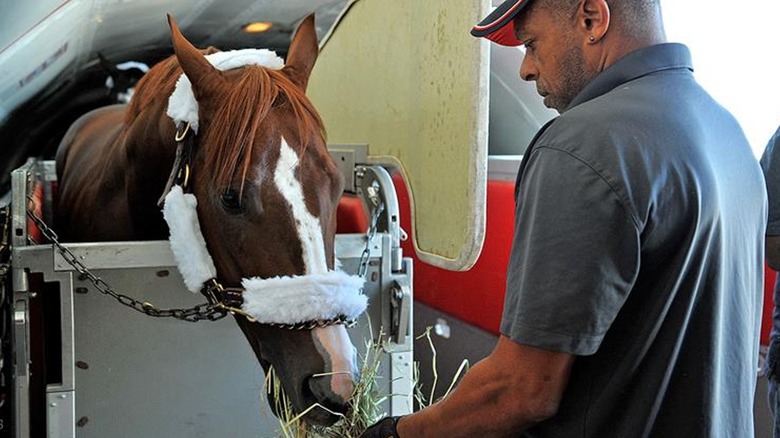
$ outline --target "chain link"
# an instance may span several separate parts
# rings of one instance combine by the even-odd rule
[[[379,200],[372,212],[369,229],[366,235],[366,244],[361,254],[358,271],[358,276],[364,277],[367,271],[371,253],[370,246],[371,246],[371,242],[376,234],[378,221],[381,214],[384,210],[384,203]]]
[[[206,303],[183,309],[174,308],[170,309],[160,309],[148,302],[143,302],[123,294],[116,292],[102,279],[91,272],[79,259],[74,253],[60,243],[58,235],[39,217],[28,209],[27,214],[41,230],[42,235],[52,242],[67,263],[73,267],[80,275],[80,280],[89,280],[98,291],[115,299],[121,304],[146,315],[154,317],[169,317],[190,322],[196,322],[204,320],[214,321],[224,318],[230,312],[220,303]]]
[[[333,325],[344,325],[348,328],[354,327],[357,323],[357,319],[350,319],[342,315],[340,315],[333,318],[325,320],[313,320],[304,322],[287,324],[283,323],[267,323],[267,325],[288,330],[312,330],[316,328],[322,328]]]

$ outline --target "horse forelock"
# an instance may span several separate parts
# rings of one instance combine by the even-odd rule
[[[239,171],[242,190],[247,177],[257,148],[265,146],[257,143],[264,123],[273,109],[289,105],[295,117],[297,134],[301,149],[298,154],[302,156],[303,148],[314,142],[325,144],[325,132],[323,122],[303,91],[299,88],[280,71],[257,66],[247,66],[242,69],[240,77],[228,84],[229,88],[225,93],[218,93],[220,101],[215,103],[208,128],[202,135],[207,146],[206,154],[206,163],[214,163],[215,168],[210,173],[215,184],[229,185]],[[269,139],[276,147],[280,145],[279,139]]]

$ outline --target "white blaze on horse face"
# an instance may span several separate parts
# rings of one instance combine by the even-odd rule
[[[298,166],[299,158],[293,149],[287,143],[283,136],[281,140],[280,155],[274,174],[274,181],[279,191],[291,206],[302,248],[303,258],[305,266],[305,274],[321,274],[327,272],[327,267],[323,235],[319,219],[310,213],[307,209],[301,183],[295,178],[295,170]]]
[[[344,400],[349,400],[354,389],[355,379],[357,372],[355,361],[356,351],[343,325],[336,325],[312,329],[312,335],[315,345],[325,361],[330,379],[330,390]]]

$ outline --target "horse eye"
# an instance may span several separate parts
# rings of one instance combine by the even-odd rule
[[[240,196],[238,192],[232,189],[229,189],[222,193],[220,197],[222,207],[229,213],[234,214],[240,213],[244,211],[243,204],[242,206]]]

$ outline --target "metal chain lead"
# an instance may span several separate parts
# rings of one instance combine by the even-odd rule
[[[183,321],[194,322],[205,320],[213,321],[220,320],[229,314],[241,314],[254,323],[254,318],[241,309],[227,306],[220,302],[216,303],[206,303],[185,309],[160,309],[147,302],[142,302],[126,295],[116,292],[102,279],[94,274],[67,248],[60,243],[58,235],[40,218],[28,209],[27,214],[37,225],[43,235],[54,244],[66,262],[70,265],[84,278],[89,280],[99,292],[114,298],[121,304],[146,315],[156,317],[172,317]],[[341,315],[330,319],[315,320],[296,323],[262,323],[276,327],[291,330],[308,330],[341,324],[347,327],[353,327],[357,321]],[[372,230],[369,234],[368,243],[371,239],[376,231],[377,214],[372,219]],[[364,252],[368,251],[368,244]]]
[[[148,302],[142,302],[126,295],[116,292],[103,280],[94,274],[80,261],[76,255],[60,243],[57,233],[43,222],[44,221],[28,209],[27,214],[36,224],[45,238],[51,241],[68,264],[72,266],[81,276],[81,278],[89,280],[99,292],[112,297],[121,304],[146,315],[156,317],[169,317],[190,322],[196,322],[204,320],[214,321],[224,318],[230,312],[220,303],[213,304],[207,303],[197,305],[191,308],[181,309],[160,309]]]
[[[370,249],[371,242],[376,234],[378,219],[383,211],[384,209],[384,204],[380,199],[372,212],[370,225],[366,237],[366,244],[361,254],[358,271],[358,276],[364,277],[367,271],[371,252]]]

